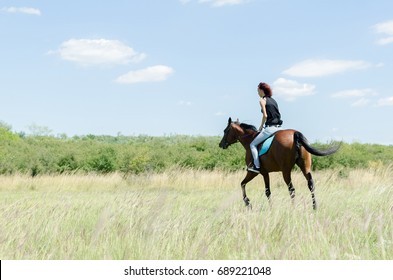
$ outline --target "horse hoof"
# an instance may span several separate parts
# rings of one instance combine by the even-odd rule
[[[250,203],[250,201],[248,197],[245,197],[243,200],[245,204],[246,208]]]

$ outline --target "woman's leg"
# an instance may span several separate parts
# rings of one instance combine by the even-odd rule
[[[265,130],[267,129],[263,129],[257,137],[251,142],[250,147],[253,158],[255,168],[259,169],[260,167],[259,155],[258,151],[257,146],[265,140],[270,134]]]

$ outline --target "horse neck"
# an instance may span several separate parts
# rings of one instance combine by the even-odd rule
[[[241,133],[239,130],[239,134],[238,137],[239,141],[243,146],[246,150],[248,150],[250,149],[250,145],[253,140],[257,134],[258,133],[252,130],[241,130]]]

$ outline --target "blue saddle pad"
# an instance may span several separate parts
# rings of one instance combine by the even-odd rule
[[[271,136],[264,141],[261,148],[259,152],[259,156],[261,156],[268,152],[269,149],[275,136],[274,134],[273,136]]]

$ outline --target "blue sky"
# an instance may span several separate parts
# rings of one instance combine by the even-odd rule
[[[256,87],[260,81],[269,83],[273,89],[273,95],[279,104],[285,127],[300,130],[312,141],[326,142],[333,139],[351,142],[393,144],[392,118],[393,114],[393,1],[363,1],[229,0],[171,0],[67,1],[16,0],[0,2],[0,120],[11,125],[13,130],[29,132],[32,126],[49,127],[54,135],[65,133],[69,136],[90,134],[157,135],[185,134],[190,135],[221,135],[229,117],[259,126],[261,118]]]

